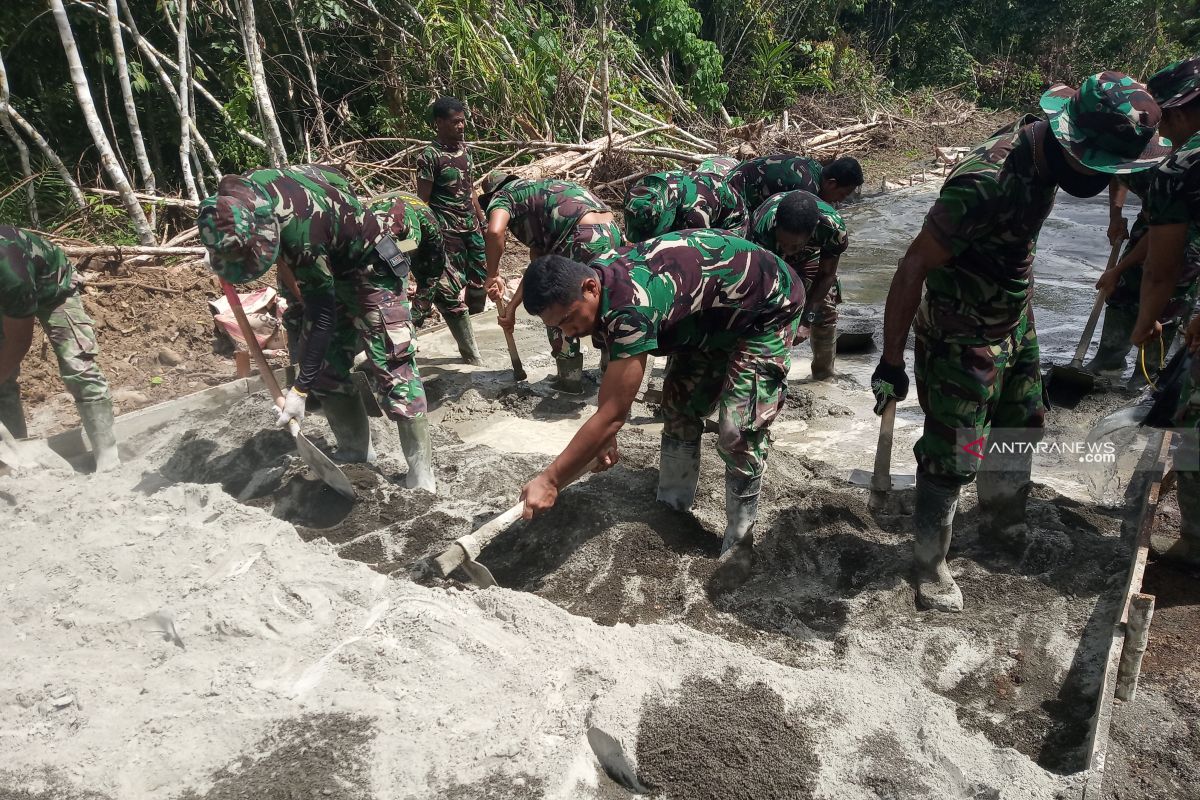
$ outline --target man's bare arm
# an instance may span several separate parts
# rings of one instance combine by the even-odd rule
[[[17,318],[5,316],[2,323],[3,339],[0,343],[0,383],[5,382],[16,373],[23,358],[31,346],[33,334],[35,317],[31,316],[26,318]]]
[[[1138,319],[1131,339],[1133,343],[1139,346],[1157,337],[1161,331],[1158,319],[1173,293],[1182,272],[1188,237],[1188,223],[1151,226],[1146,235],[1149,240],[1149,249],[1144,268],[1140,299]]]
[[[893,277],[886,302],[884,316],[884,346],[881,360],[892,365],[901,365],[904,360],[904,347],[921,299],[925,279],[930,271],[949,262],[953,254],[931,234],[928,229],[923,228],[903,256]]]

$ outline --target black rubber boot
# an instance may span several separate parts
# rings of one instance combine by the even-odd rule
[[[332,393],[323,396],[322,409],[338,446],[332,456],[334,460],[344,463],[369,463],[375,461],[376,455],[372,446],[368,416],[362,401],[357,393],[351,395]]]
[[[1099,345],[1094,357],[1084,365],[1084,369],[1111,380],[1118,380],[1125,371],[1127,358],[1131,345],[1130,339],[1136,320],[1136,310],[1122,307],[1107,306],[1105,310]]]
[[[1178,539],[1160,532],[1151,535],[1151,549],[1159,558],[1192,568],[1200,567],[1200,473],[1191,471],[1185,472],[1176,472],[1177,480],[1177,497],[1180,514],[1180,535]]]
[[[446,316],[446,322],[449,329],[458,346],[461,357],[464,363],[474,366],[480,366],[483,362],[475,340],[471,319],[469,314],[460,313]]]
[[[752,529],[757,517],[759,496],[761,484],[761,476],[749,478],[726,472],[725,481],[725,492],[727,525],[722,542],[721,555],[740,545],[752,546],[753,542]]]
[[[989,452],[987,460],[987,468],[977,472],[976,485],[981,516],[980,535],[983,541],[1016,555],[1023,551],[1028,541],[1027,504],[1031,486],[1032,452]],[[988,444],[1014,447],[1025,439],[1021,437],[1014,437],[993,431]]]
[[[690,511],[694,503],[698,483],[700,459],[700,440],[691,442],[683,441],[663,434],[661,438],[660,455],[660,473],[656,499],[678,511]]]
[[[835,377],[834,369],[837,331],[835,325],[813,327],[811,331],[810,344],[813,355],[811,366],[813,380],[824,381],[829,380]]]
[[[465,300],[470,314],[476,314],[482,312],[485,308],[487,300],[487,295],[484,287],[467,286],[465,292]]]
[[[11,384],[0,384],[0,421],[15,438],[21,439],[28,437],[23,407],[18,388],[14,380]]]
[[[917,604],[920,608],[945,612],[961,612],[963,608],[963,596],[949,569],[946,559],[953,535],[953,520],[961,489],[956,485],[946,485],[918,473],[916,484],[916,499],[914,517],[915,535],[913,549]]]
[[[120,463],[115,436],[113,430],[114,419],[111,399],[79,402],[76,404],[80,414],[83,427],[91,444],[96,463],[96,472],[106,472],[116,468]]]
[[[412,419],[398,421],[398,429],[401,445],[407,464],[408,470],[405,483],[407,488],[415,488],[436,493],[436,483],[432,468],[432,447],[430,438],[428,417],[423,414]]]

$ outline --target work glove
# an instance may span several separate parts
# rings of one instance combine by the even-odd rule
[[[288,390],[283,399],[283,404],[276,423],[276,427],[281,428],[288,426],[290,420],[295,419],[298,424],[302,423],[305,413],[307,394],[293,387]]]
[[[876,401],[874,409],[876,415],[882,415],[885,408],[890,400],[900,401],[907,397],[909,382],[904,364],[894,365],[888,363],[881,359],[871,377],[871,389]]]

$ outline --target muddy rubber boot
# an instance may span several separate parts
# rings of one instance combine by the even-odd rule
[[[428,417],[422,414],[416,418],[398,421],[398,429],[401,445],[408,467],[405,483],[406,487],[412,489],[421,489],[436,494],[436,485],[432,467],[432,447],[430,438]]]
[[[1023,552],[1029,538],[1029,527],[1027,521],[1027,504],[1031,486],[1032,452],[1024,453],[993,453],[988,455],[988,469],[982,469],[977,473],[976,485],[981,517],[980,537],[983,542],[1017,555]],[[1009,437],[993,433],[991,443],[1016,441]]]
[[[917,477],[915,509],[913,518],[915,531],[913,550],[917,604],[919,608],[947,612],[961,612],[963,608],[963,596],[948,567],[946,559],[953,533],[953,520],[961,488],[938,483],[919,473]]]
[[[1160,532],[1151,535],[1150,549],[1158,558],[1192,568],[1200,567],[1200,472],[1177,472],[1177,497],[1180,513],[1180,537],[1176,538]]]
[[[463,362],[473,366],[480,366],[483,362],[476,343],[470,316],[464,312],[459,314],[446,316],[445,321],[457,345]]]
[[[3,385],[0,385],[0,421],[15,438],[22,439],[28,436],[23,407],[18,388],[14,384],[11,391],[6,391]]]
[[[336,441],[337,448],[332,455],[333,460],[343,463],[370,463],[375,461],[376,455],[371,442],[369,422],[367,413],[358,394],[349,395],[332,393],[323,396],[322,409]]]
[[[92,448],[96,463],[96,472],[105,472],[115,469],[120,463],[116,441],[113,431],[113,411],[111,399],[79,402],[76,405],[81,417],[82,425]]]
[[[1084,365],[1084,369],[1108,380],[1118,380],[1124,372],[1129,351],[1131,347],[1130,339],[1136,320],[1136,314],[1129,309],[1109,306],[1105,310],[1099,345],[1094,357]]]
[[[834,369],[836,344],[836,325],[812,327],[811,332],[810,343],[813,354],[811,365],[812,376],[814,380],[823,381],[829,380],[835,377]]]
[[[700,440],[689,442],[665,435],[661,436],[660,457],[660,473],[656,499],[674,509],[683,512],[690,511],[694,503],[698,483],[700,459]]]
[[[485,288],[481,286],[472,286],[468,285],[465,290],[465,299],[469,314],[476,314],[482,312],[485,308],[487,300],[487,294]]]
[[[551,385],[553,389],[569,394],[583,394],[583,355],[580,354],[572,357],[562,358],[556,358],[557,376]]]
[[[752,529],[757,517],[761,477],[747,478],[726,472],[725,481],[725,492],[727,525],[722,541],[722,556],[736,546],[742,545],[753,547]]]

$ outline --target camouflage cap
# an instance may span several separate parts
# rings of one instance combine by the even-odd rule
[[[1151,76],[1147,82],[1147,87],[1162,109],[1178,107],[1188,103],[1200,96],[1200,56],[1174,62]]]
[[[1169,145],[1155,133],[1162,113],[1154,99],[1142,84],[1121,72],[1107,71],[1086,78],[1077,90],[1057,83],[1041,96],[1040,104],[1058,141],[1080,164],[1097,172],[1116,174],[1134,172],[1154,166],[1169,153]]]
[[[200,203],[197,224],[200,240],[209,251],[210,265],[215,273],[226,281],[236,284],[248,282],[264,275],[278,257],[280,242],[279,222],[273,211],[270,198],[252,182],[237,176],[226,176],[220,183],[217,194],[207,198]]]

